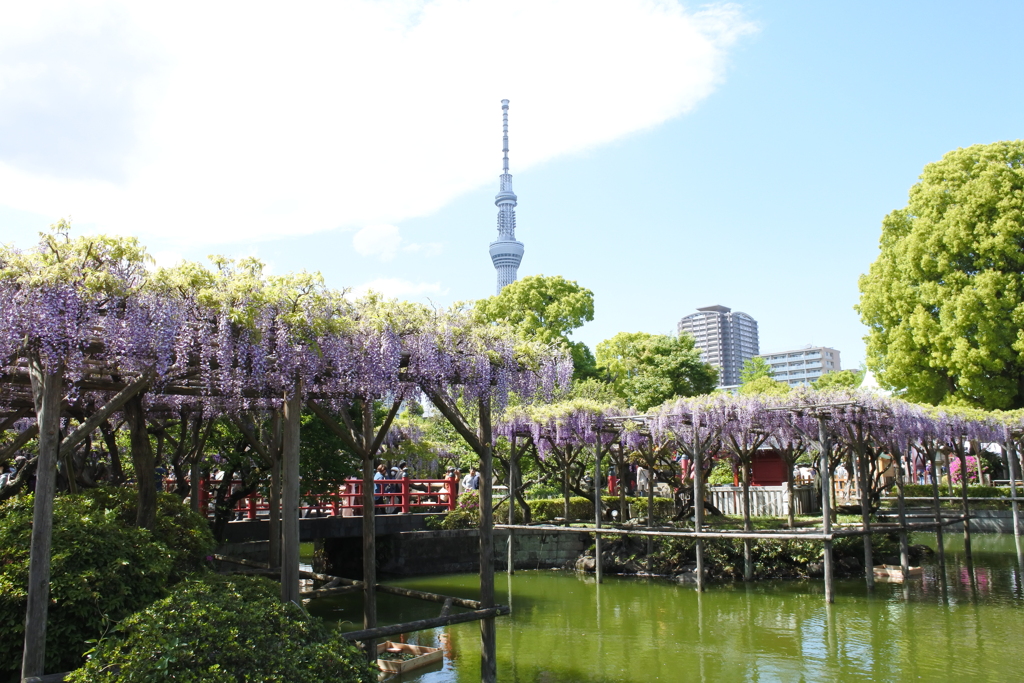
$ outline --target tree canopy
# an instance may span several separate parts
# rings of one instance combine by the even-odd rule
[[[860,280],[861,299],[857,310],[870,329],[867,339],[867,363],[883,385],[901,392],[908,400],[934,404],[960,404],[986,408],[1016,408],[1024,405],[1024,140],[974,146],[949,152],[939,161],[926,166],[919,182],[911,188],[907,206],[889,213],[883,221],[879,256]]]
[[[573,342],[569,338],[573,330],[594,319],[594,297],[592,291],[560,276],[533,275],[525,277],[504,287],[498,295],[477,302],[475,308],[477,316],[484,322],[499,322],[511,326],[522,339],[539,341],[543,343],[561,343],[571,350],[577,378],[593,376],[594,358],[589,348],[581,342]]]
[[[864,370],[848,370],[825,373],[812,383],[812,388],[820,390],[831,390],[854,389],[858,388],[863,380],[864,376]]]
[[[695,347],[693,338],[688,335],[675,336],[623,332],[597,345],[597,362],[610,376],[615,394],[637,409],[642,411],[674,398],[706,394],[713,390],[717,381],[717,370],[701,360],[700,351]]]

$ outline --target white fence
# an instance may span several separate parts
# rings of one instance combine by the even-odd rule
[[[752,516],[788,516],[788,493],[785,486],[750,486],[750,512]],[[709,490],[711,502],[725,515],[742,515],[743,495],[741,486],[711,486]],[[794,486],[795,514],[808,514],[818,510],[817,501],[810,486]]]

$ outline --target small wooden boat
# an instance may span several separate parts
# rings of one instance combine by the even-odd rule
[[[920,578],[923,574],[923,570],[920,566],[914,567],[910,567],[906,576],[904,576],[901,565],[874,565],[873,570],[874,576],[878,579],[894,582],[900,582],[910,578]]]
[[[402,673],[417,669],[443,660],[443,654],[442,649],[387,641],[377,645],[378,656],[377,665],[382,671],[390,673]]]

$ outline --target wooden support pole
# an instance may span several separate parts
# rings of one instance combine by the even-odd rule
[[[518,466],[519,456],[517,452],[517,437],[514,433],[511,440],[508,489],[509,493],[509,514],[508,512],[509,525],[515,525],[515,495],[517,490],[518,480]],[[508,545],[507,552],[507,575],[514,575],[515,556],[514,541],[514,530],[509,529],[507,541]]]
[[[285,396],[282,411],[282,502],[281,595],[282,602],[294,602],[298,604],[300,599],[299,576],[300,532],[299,506],[300,502],[299,463],[300,453],[301,384],[297,383],[291,396]]]
[[[492,503],[493,453],[493,442],[490,399],[487,395],[479,400],[480,440],[482,446],[480,480],[480,599],[481,607],[486,610],[494,607],[494,564]],[[481,647],[481,683],[497,683],[496,642],[496,627],[494,615],[480,619]]]
[[[946,573],[943,531],[939,484],[939,467],[936,461],[935,452],[930,452],[929,457],[931,468],[931,473],[933,496],[933,507],[936,525],[936,537],[938,560],[939,560],[940,582],[944,600],[947,599]]]
[[[270,449],[270,455],[272,459],[269,494],[268,499],[269,537],[268,550],[270,567],[275,568],[281,567],[282,530],[281,521],[282,465],[282,441],[283,429],[281,412],[275,410],[272,417],[272,438],[273,442]]]
[[[594,477],[594,503],[595,525],[595,580],[598,585],[602,582],[602,541],[600,532],[602,519],[601,518],[601,505],[602,501],[601,492],[601,460],[602,452],[600,440],[601,436],[600,432],[595,432],[595,443],[594,450],[595,454]]]
[[[869,458],[876,456],[871,449],[863,446],[857,450],[857,463],[858,483],[862,522],[864,555],[864,566],[866,587],[870,591],[874,589],[873,548],[870,530],[870,492],[869,471],[870,467]]]
[[[742,475],[742,503],[743,525],[744,531],[748,532],[752,531],[752,525],[750,507],[750,491],[751,465],[749,460],[745,459],[741,461]],[[749,581],[753,580],[753,568],[752,545],[750,539],[743,539],[744,569],[744,580]],[[751,454],[749,458],[754,457]]]
[[[970,520],[968,486],[968,482],[969,476],[967,468],[965,450],[962,442],[960,442],[957,449],[957,456],[960,463],[961,487],[962,508],[964,517],[963,526],[964,543],[965,555],[973,581],[973,557],[970,532]],[[950,467],[950,482],[952,485],[952,472]]]
[[[63,388],[63,370],[61,366],[49,369],[44,368],[38,354],[29,359],[29,370],[39,433],[39,449],[30,546],[30,558],[24,645],[21,674],[24,678],[44,675],[51,556],[52,523],[57,461],[59,452],[60,408]]]
[[[362,461],[362,523],[363,579],[364,583],[363,612],[364,630],[375,629],[377,622],[376,583],[375,510],[374,481],[374,454],[369,450],[373,440],[373,403],[363,398],[362,403],[362,446],[364,450]],[[376,657],[376,644],[374,640],[367,641],[367,656],[372,662]]]
[[[825,597],[826,603],[834,603],[835,599],[834,590],[834,574],[832,541],[828,538],[831,534],[831,498],[832,477],[830,464],[831,458],[831,444],[826,423],[826,417],[818,415],[819,431],[818,440],[820,445],[819,470],[821,482],[822,506],[823,534],[828,540],[824,540],[823,557],[823,566],[825,586]]]
[[[704,518],[703,475],[703,460],[704,456],[699,431],[699,423],[698,414],[695,414],[693,427],[694,445],[693,479],[694,485],[694,529],[698,534],[702,531]],[[696,586],[698,592],[703,592],[705,587],[704,548],[702,539],[698,536],[695,542],[696,568]],[[650,509],[649,514],[654,511]]]
[[[900,528],[899,536],[900,542],[901,569],[904,579],[909,578],[909,537],[907,532],[906,521],[905,499],[904,490],[906,470],[904,466],[902,454],[894,454],[895,461],[897,466],[898,508],[898,516]]]
[[[1010,488],[1015,544],[1018,560],[1018,569],[1024,572],[1024,549],[1022,545],[1019,508],[1017,492],[1018,467],[1019,463],[1016,446],[1012,435],[1008,427],[1005,430],[1005,439],[1004,456],[1006,460],[1010,479]]]

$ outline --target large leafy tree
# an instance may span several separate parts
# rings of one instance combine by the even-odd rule
[[[774,373],[769,363],[763,358],[758,355],[745,361],[740,373],[741,385],[737,392],[742,395],[783,395],[789,393],[790,389],[788,384],[774,379]]]
[[[942,160],[926,166],[919,182],[911,188],[908,205],[889,214],[883,221],[879,257],[860,281],[861,298],[858,310],[870,330],[867,338],[867,362],[882,384],[904,392],[906,399],[933,404],[961,404],[989,408],[1015,408],[1024,406],[1024,140],[972,146],[947,153]]]
[[[576,378],[581,379],[595,376],[595,359],[589,348],[583,342],[574,342],[569,339],[571,332],[594,318],[594,297],[592,291],[560,276],[535,275],[525,277],[504,287],[498,295],[478,301],[475,308],[478,318],[484,322],[499,322],[507,324],[514,328],[520,337],[546,343],[561,343],[566,345],[572,353]]]
[[[688,335],[676,336],[623,332],[597,345],[597,364],[610,376],[615,393],[637,409],[642,411],[676,397],[711,393],[717,382],[717,369],[701,361],[700,352],[695,346],[693,338]]]

